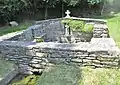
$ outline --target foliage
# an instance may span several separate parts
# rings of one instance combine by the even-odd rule
[[[106,1],[107,0],[87,0],[89,4],[93,5],[96,4],[102,3]]]
[[[43,7],[46,6],[47,3],[48,7],[55,7],[56,4],[59,3],[59,0],[41,0],[40,2],[42,3]]]
[[[79,80],[81,77],[81,75],[79,67],[75,66],[62,65],[58,65],[50,71],[48,72],[44,72],[40,78],[38,80],[36,84],[37,85],[78,85],[79,81]]]
[[[91,24],[85,24],[83,31],[82,29],[83,32],[92,33],[94,28],[95,27]]]
[[[70,28],[74,31],[82,31],[83,27],[84,29],[85,23],[84,21],[72,20],[69,24]]]
[[[44,39],[37,37],[39,38],[35,38],[35,39],[37,43],[44,42]]]
[[[64,24],[66,24],[74,31],[85,32],[89,32],[89,33],[93,32],[93,30],[94,26],[92,25],[85,24],[85,22],[83,21],[78,20],[66,19],[67,20],[62,20],[63,25]]]
[[[29,15],[34,14],[40,9],[38,8],[45,8],[45,18],[47,18],[47,13],[48,15],[47,10],[48,8],[52,8],[58,6],[56,5],[62,3],[68,6],[74,6],[72,7],[78,6],[79,8],[81,4],[87,3],[88,5],[90,4],[94,5],[95,4],[101,3],[107,0],[0,0],[0,24],[4,22],[6,23],[12,20],[16,20],[17,13],[22,12],[30,12]],[[31,12],[32,11],[34,12]]]
[[[35,75],[31,75],[29,76],[28,76],[20,81],[12,84],[13,85],[36,85],[36,80],[40,77]]]
[[[24,22],[26,23],[22,23],[19,25],[14,27],[8,26],[9,27],[4,27],[0,28],[0,36],[4,35],[5,34],[14,32],[24,30],[28,28],[31,24],[32,23]]]
[[[0,0],[0,18],[1,22],[0,20],[1,24],[3,22],[7,22],[11,20],[12,18],[16,16],[17,12],[18,12],[22,10],[26,7],[28,6],[28,4],[26,0]]]
[[[84,29],[85,22],[84,21],[74,20],[70,19],[66,19],[61,21],[63,24],[67,24],[73,31],[82,31],[83,27]]]
[[[62,0],[63,2],[68,4],[68,6],[75,6],[81,2],[81,0]]]

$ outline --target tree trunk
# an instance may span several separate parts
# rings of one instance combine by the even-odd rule
[[[46,3],[45,10],[45,21],[47,19],[48,15],[48,5]]]
[[[101,14],[102,16],[105,6],[105,1],[102,7]]]
[[[64,17],[64,4],[62,0],[62,17]]]

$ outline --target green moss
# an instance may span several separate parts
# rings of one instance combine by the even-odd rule
[[[31,75],[29,76],[28,76],[20,81],[17,82],[12,84],[13,85],[36,85],[36,82],[39,77],[40,76]]]
[[[37,43],[44,42],[44,39],[40,38],[35,38],[35,39]]]

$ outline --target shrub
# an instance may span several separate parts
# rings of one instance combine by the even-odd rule
[[[92,33],[94,28],[95,27],[91,24],[85,24],[83,31],[82,29],[83,32]]]
[[[69,25],[72,30],[75,31],[82,31],[83,27],[84,29],[85,22],[84,21],[72,20]]]
[[[85,22],[84,21],[76,20],[68,19],[64,19],[66,20],[62,20],[63,25],[64,24],[67,24],[73,31],[84,32],[90,33],[94,31],[93,30],[94,26],[90,24],[85,24]]]
[[[25,10],[25,7],[26,9],[29,5],[28,6],[29,2],[28,4],[27,0],[0,0],[0,24],[3,25],[6,23],[10,22],[8,21],[16,20],[16,17],[18,13],[24,10]]]

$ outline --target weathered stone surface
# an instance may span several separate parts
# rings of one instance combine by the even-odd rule
[[[84,61],[81,59],[71,59],[72,62],[78,63],[82,63]]]

